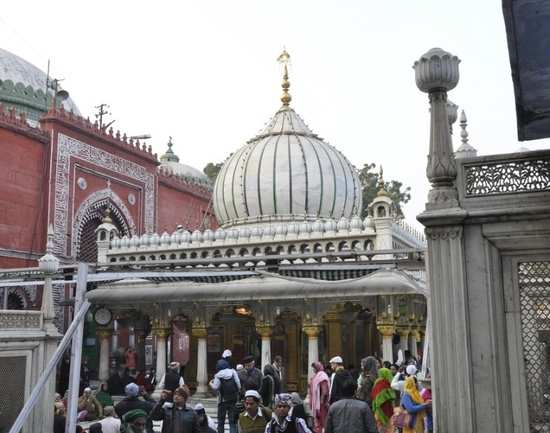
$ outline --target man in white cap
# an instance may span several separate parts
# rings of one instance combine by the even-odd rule
[[[266,426],[272,418],[272,411],[260,404],[261,398],[257,390],[249,390],[245,392],[244,401],[244,405],[245,411],[239,415],[238,428],[238,433],[264,433]]]
[[[344,369],[342,356],[335,356],[329,361],[331,366],[332,373],[331,377],[330,398],[330,404],[331,404],[339,400],[343,397],[342,392],[342,385],[346,379],[353,377],[350,372]]]
[[[402,394],[404,390],[404,385],[406,377],[411,376],[415,376],[417,372],[417,368],[413,365],[411,364],[406,367],[405,371],[405,375],[401,373],[396,374],[393,379],[391,385],[392,389],[398,391]]]
[[[216,370],[217,372],[219,370],[219,366],[223,361],[227,362],[231,367],[232,365],[231,361],[232,353],[230,349],[226,349],[222,352],[222,356],[221,359],[218,360],[216,366]]]
[[[199,402],[194,407],[194,411],[196,412],[198,420],[198,429],[199,427],[198,433],[216,433],[216,425],[212,419],[206,413],[205,408],[203,404]]]

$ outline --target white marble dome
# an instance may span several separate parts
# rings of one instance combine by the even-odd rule
[[[357,172],[343,154],[312,132],[296,112],[287,105],[283,105],[260,133],[227,159],[217,177],[214,188],[213,201],[214,211],[221,226],[228,226],[244,224],[269,223],[277,221],[314,221],[320,218],[333,218],[338,220],[342,217],[349,218],[360,212],[362,199],[361,188]]]

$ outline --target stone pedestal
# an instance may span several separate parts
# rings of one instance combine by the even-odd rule
[[[271,345],[272,327],[268,324],[264,323],[260,323],[256,325],[256,329],[261,338],[261,370],[263,373],[263,368],[267,365],[271,364]]]
[[[208,394],[207,381],[208,383],[207,362],[207,328],[204,326],[193,326],[192,330],[192,334],[197,340],[197,388],[194,396],[195,398],[206,397]]]
[[[99,362],[99,366],[98,377],[101,382],[108,380],[109,376],[110,339],[112,335],[112,330],[99,328],[97,331],[97,337],[99,341],[100,345]]]

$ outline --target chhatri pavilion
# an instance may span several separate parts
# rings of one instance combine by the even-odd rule
[[[200,393],[207,393],[207,383],[223,350],[230,347],[235,362],[251,353],[263,367],[277,354],[284,359],[287,389],[304,392],[312,361],[327,362],[333,355],[341,355],[346,365],[358,366],[361,358],[374,354],[393,363],[399,349],[421,354],[425,335],[428,291],[425,283],[424,238],[397,217],[396,208],[380,179],[378,195],[369,205],[367,218],[361,219],[362,187],[356,170],[343,154],[312,131],[291,106],[287,65],[288,55],[285,51],[280,58],[284,65],[282,104],[265,128],[226,160],[215,182],[212,204],[220,228],[190,232],[179,227],[175,232],[122,237],[108,215],[97,229],[98,272],[110,281],[99,283],[86,294],[93,307],[95,321],[88,321],[86,341],[99,345],[99,379],[106,380],[115,366],[112,354],[133,346],[138,352],[138,369],[154,368],[160,378],[170,360],[178,360],[185,366],[184,379]]]

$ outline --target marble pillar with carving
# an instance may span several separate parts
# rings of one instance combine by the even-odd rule
[[[113,331],[109,328],[98,328],[96,331],[97,337],[99,341],[99,365],[98,378],[101,382],[109,380],[110,366],[109,362],[110,356],[110,344]]]
[[[167,340],[172,330],[168,327],[164,326],[162,327],[154,327],[152,330],[153,335],[156,337],[156,377],[157,383],[161,382],[162,378],[166,372],[167,360]]]
[[[260,368],[263,373],[264,366],[271,364],[271,345],[272,327],[269,323],[265,322],[260,322],[256,324],[256,329],[261,338],[261,364]]]
[[[208,394],[207,381],[208,383],[207,360],[207,336],[208,334],[206,324],[194,323],[192,329],[192,336],[197,339],[197,375],[196,379],[197,383],[197,387],[195,397],[206,397]]]
[[[383,316],[377,319],[377,331],[381,334],[382,338],[382,351],[383,361],[394,362],[393,347],[393,337],[396,331],[396,329],[393,319],[387,317],[387,316]]]
[[[308,364],[307,362],[308,370],[307,369],[308,382],[313,377],[314,373],[311,365],[315,362],[319,361],[319,335],[321,330],[321,326],[317,324],[308,324],[303,326],[303,332],[307,335],[308,339]]]

